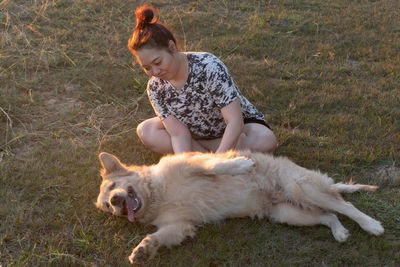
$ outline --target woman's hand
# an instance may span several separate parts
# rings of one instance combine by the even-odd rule
[[[222,114],[225,121],[227,125],[221,141],[216,153],[224,152],[230,149],[234,149],[243,130],[244,125],[243,120],[242,112],[239,97],[235,100],[226,106],[221,109]]]
[[[186,126],[173,116],[171,115],[166,118],[163,121],[164,126],[171,138],[171,142],[174,153],[176,154],[184,152],[194,151],[207,152],[207,150],[194,140],[193,140],[190,132]]]

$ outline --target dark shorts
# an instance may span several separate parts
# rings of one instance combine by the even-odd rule
[[[258,119],[254,118],[244,118],[244,124],[251,123],[257,123],[265,126],[271,130],[271,127],[263,120]]]
[[[255,123],[260,124],[265,126],[271,130],[272,130],[268,124],[263,120],[258,119],[254,118],[243,118],[244,124],[251,123]],[[219,138],[221,137],[205,137],[199,136],[193,133],[191,133],[193,139],[197,140],[200,139],[209,140]]]

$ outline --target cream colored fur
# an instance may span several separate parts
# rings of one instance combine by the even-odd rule
[[[187,237],[194,237],[196,226],[232,217],[267,217],[274,221],[299,226],[323,224],[330,228],[335,239],[342,243],[350,235],[333,212],[344,214],[355,221],[367,232],[374,235],[380,235],[385,231],[380,223],[357,209],[351,204],[342,199],[340,192],[350,193],[359,190],[374,191],[376,186],[335,183],[327,175],[300,167],[285,157],[274,157],[267,154],[230,151],[222,154],[186,153],[163,157],[158,164],[150,166],[124,166],[115,156],[105,153],[99,155],[103,168],[102,174],[103,178],[96,206],[102,210],[119,216],[123,214],[124,204],[112,205],[111,199],[116,196],[124,199],[128,194],[128,187],[132,187],[143,204],[135,214],[136,219],[143,223],[149,223],[158,227],[157,231],[143,239],[128,258],[133,263],[141,263],[154,256],[159,247],[164,246],[178,245]]]

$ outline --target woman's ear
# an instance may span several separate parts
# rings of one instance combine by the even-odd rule
[[[171,53],[175,53],[178,52],[176,45],[173,40],[169,40],[168,44],[168,48]]]

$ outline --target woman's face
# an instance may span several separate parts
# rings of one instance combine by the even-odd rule
[[[159,78],[163,80],[173,80],[178,72],[179,68],[179,61],[177,55],[178,53],[174,51],[172,52],[165,49],[153,48],[148,48],[144,47],[136,51],[136,57],[138,62],[149,77],[154,76]]]

